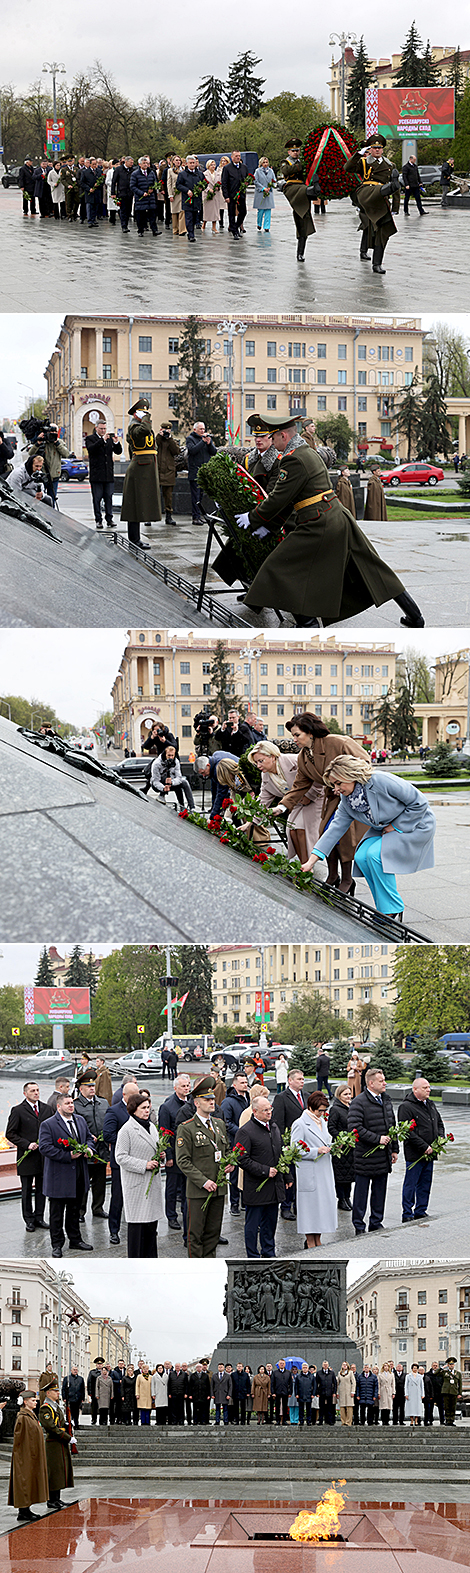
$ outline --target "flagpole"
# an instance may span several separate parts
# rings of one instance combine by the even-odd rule
[[[172,1040],[173,1034],[172,1003],[172,984],[167,982],[167,1030],[170,1040]],[[171,975],[171,959],[170,946],[166,946],[166,958],[167,980]]]

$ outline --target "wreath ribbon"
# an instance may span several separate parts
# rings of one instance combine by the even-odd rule
[[[323,133],[315,156],[307,175],[307,179],[306,183],[308,187],[313,175],[316,171],[320,162],[330,136],[332,134],[347,159],[350,155],[350,150],[337,130],[332,127],[327,127]]]

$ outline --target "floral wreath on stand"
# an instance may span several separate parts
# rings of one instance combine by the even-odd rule
[[[315,174],[319,175],[323,197],[328,200],[333,198],[340,199],[347,196],[352,196],[357,184],[357,177],[344,169],[348,158],[358,151],[358,143],[355,135],[343,126],[339,128],[325,123],[312,130],[307,136],[303,150],[303,159],[307,187]]]

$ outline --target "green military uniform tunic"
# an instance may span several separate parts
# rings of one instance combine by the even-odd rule
[[[49,1494],[65,1487],[73,1486],[74,1482],[70,1451],[70,1441],[65,1416],[59,1404],[48,1399],[46,1394],[40,1408],[39,1415],[39,1420],[45,1434],[46,1444],[46,1456],[49,1486]]]
[[[179,1126],[176,1137],[176,1162],[186,1178],[186,1189],[188,1213],[188,1257],[215,1257],[217,1245],[220,1237],[227,1184],[218,1187],[217,1193],[210,1193],[204,1189],[206,1179],[216,1181],[220,1158],[230,1151],[230,1145],[224,1120],[210,1115],[210,1127],[196,1114],[193,1118]],[[202,1209],[210,1194],[211,1198],[206,1209]]]
[[[444,1367],[441,1394],[444,1408],[446,1425],[454,1425],[457,1396],[461,1396],[462,1390],[462,1380],[461,1373],[455,1369]]]
[[[311,213],[311,202],[314,192],[310,193],[304,179],[303,166],[300,159],[286,157],[280,167],[280,173],[286,183],[284,190],[284,194],[292,209],[298,237],[307,237],[315,233],[315,227]]]
[[[400,200],[399,193],[393,193],[391,202],[382,194],[381,187],[389,181],[393,166],[387,159],[375,159],[370,163],[360,153],[356,153],[345,163],[345,170],[358,175],[360,182],[355,194],[359,208],[362,228],[368,231],[368,245],[373,246],[375,236],[384,249],[387,241],[397,231],[392,212],[399,212]]]
[[[131,420],[126,436],[129,449],[130,461],[124,480],[121,520],[136,523],[161,521],[162,515],[155,435],[152,428],[150,413],[146,415],[140,420]]]
[[[378,606],[404,592],[402,583],[378,555],[349,512],[333,493],[327,471],[319,453],[303,443],[282,455],[279,479],[270,495],[249,512],[252,529],[275,520],[279,525],[294,509],[297,519],[296,528],[267,557],[255,577],[245,598],[246,604],[254,607],[267,606],[310,617],[319,617],[325,624],[349,617],[374,604]]]

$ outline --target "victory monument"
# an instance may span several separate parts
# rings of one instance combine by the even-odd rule
[[[326,1358],[336,1372],[344,1360],[362,1365],[359,1350],[346,1333],[346,1260],[322,1261],[318,1263],[277,1259],[248,1263],[228,1259],[228,1277],[224,1307],[227,1318],[227,1333],[214,1351],[212,1365],[219,1361],[235,1363],[242,1360],[254,1369],[268,1360],[275,1364],[280,1357],[296,1357],[319,1366]]]

